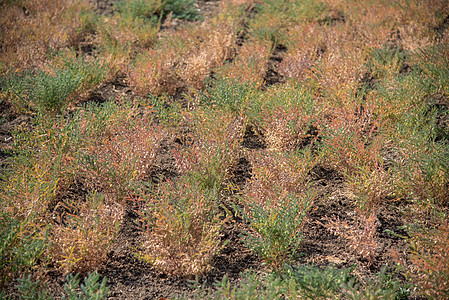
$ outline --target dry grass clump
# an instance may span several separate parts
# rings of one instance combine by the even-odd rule
[[[346,24],[338,24],[332,27],[326,28],[325,35],[325,50],[320,61],[316,65],[315,69],[320,87],[330,106],[335,108],[335,105],[346,107],[350,107],[355,104],[354,97],[364,74],[366,72],[365,68],[366,52],[362,38],[356,34],[350,26]]]
[[[447,220],[441,220],[437,228],[428,230],[415,234],[412,243],[410,255],[408,257],[413,265],[413,269],[409,270],[408,274],[417,286],[420,293],[430,298],[441,299],[449,297],[449,225]]]
[[[447,1],[443,0],[408,1],[403,0],[398,2],[403,8],[401,16],[401,24],[399,27],[401,38],[401,44],[406,50],[415,51],[421,48],[425,48],[430,46],[441,37],[439,37],[443,28],[444,19],[449,13],[449,7]]]
[[[320,59],[326,49],[325,48],[324,38],[318,24],[314,23],[308,23],[304,24],[298,25],[287,32],[289,42],[287,46],[288,50],[282,61],[278,67],[280,73],[284,76],[300,82],[311,75],[311,69],[315,62]]]
[[[88,196],[85,202],[77,204],[78,213],[66,216],[64,224],[54,224],[51,231],[50,240],[51,244],[48,254],[62,272],[65,274],[73,272],[85,274],[96,269],[102,263],[107,259],[107,255],[110,246],[113,242],[118,231],[118,227],[123,215],[123,207],[117,204],[106,204],[101,194],[93,194]]]
[[[229,55],[234,39],[234,29],[226,24],[218,24],[220,25],[189,26],[175,32],[172,37],[168,36],[162,40],[159,46],[154,49],[150,49],[146,51],[141,55],[137,57],[136,61],[128,72],[130,82],[136,89],[139,94],[144,95],[150,93],[158,95],[164,94],[175,95],[181,90],[188,88],[200,89],[204,87],[204,80],[209,76],[212,69],[222,64]]]
[[[248,41],[239,48],[235,58],[232,62],[225,65],[217,70],[216,72],[219,77],[232,79],[233,80],[237,80],[241,83],[249,83],[255,86],[262,86],[269,57],[271,53],[271,43],[263,41],[254,40],[256,41]]]
[[[314,162],[309,153],[302,154],[294,153],[279,153],[274,151],[265,153],[261,152],[250,152],[250,160],[253,167],[252,176],[241,199],[243,204],[242,217],[249,222],[250,226],[246,234],[245,243],[273,268],[277,270],[296,256],[296,251],[302,239],[302,223],[313,200],[314,196],[308,189],[308,185],[306,180],[307,172],[313,167]]]
[[[323,0],[331,9],[342,13],[346,23],[350,23],[364,39],[365,46],[372,48],[378,48],[391,38],[397,38],[394,34],[400,21],[400,17],[403,12],[398,4],[390,1],[351,1],[329,0]]]
[[[181,67],[180,76],[187,86],[196,89],[204,88],[205,84],[204,81],[210,74],[211,70],[223,64],[226,59],[230,56],[231,49],[234,44],[235,38],[234,33],[235,29],[225,24],[219,24],[217,28],[211,27],[208,31],[213,29],[213,34],[205,32],[207,39],[202,43],[200,45],[196,52],[194,51],[188,54],[189,58],[184,61],[184,68]]]
[[[338,217],[324,218],[327,223],[323,225],[335,235],[345,238],[348,242],[349,249],[366,261],[370,267],[373,264],[381,247],[376,239],[377,235],[377,228],[379,224],[376,213],[371,213],[366,216],[362,214],[358,217],[354,224],[349,225],[346,221],[342,221]]]
[[[1,11],[0,27],[2,32],[0,58],[0,74],[10,69],[22,70],[38,66],[47,59],[48,53],[67,47],[71,47],[78,48],[79,44],[92,32],[94,27],[93,16],[91,12],[93,8],[91,3],[86,0],[69,1],[67,0],[56,1],[50,0],[35,0],[26,2],[23,7],[19,4],[1,5]]]
[[[143,259],[154,264],[157,269],[169,274],[191,278],[197,275],[201,275],[210,270],[210,262],[213,257],[221,249],[220,240],[220,229],[222,222],[219,217],[216,205],[217,197],[216,190],[203,190],[190,176],[184,176],[173,182],[168,181],[161,184],[156,192],[146,197],[147,205],[144,209],[143,221],[147,224],[150,229],[145,235],[147,240],[142,245],[143,249],[139,255]]]
[[[392,191],[392,178],[390,172],[383,167],[382,148],[385,142],[385,136],[380,133],[383,124],[381,120],[378,116],[374,115],[372,110],[368,108],[360,109],[353,113],[342,110],[326,125],[323,130],[324,146],[323,159],[335,169],[343,173],[359,207],[371,211],[375,210],[378,206]]]
[[[81,171],[88,180],[101,186],[103,191],[115,201],[121,204],[125,196],[137,183],[149,178],[153,165],[157,150],[162,139],[167,137],[167,131],[160,127],[153,124],[150,117],[146,116],[138,116],[137,109],[123,110],[117,114],[112,116],[106,123],[100,136],[92,136],[81,150],[81,162],[80,167]],[[92,112],[85,115],[82,121],[81,129],[81,133],[88,136],[91,129],[87,123],[90,118],[102,118],[101,113]]]
[[[316,161],[307,153],[301,155],[294,153],[283,153],[275,151],[271,151],[266,153],[260,152],[253,152],[249,153],[249,157],[252,167],[252,178],[247,186],[245,196],[248,201],[257,201],[258,204],[262,205],[269,199],[275,199],[284,193],[302,193],[306,191],[308,187],[307,182],[307,172],[315,165]]]
[[[192,133],[190,137],[193,141],[191,145],[185,149],[181,149],[176,154],[177,164],[181,172],[185,172],[197,179],[197,184],[202,187],[210,189],[215,188],[221,188],[224,181],[230,174],[228,174],[230,167],[234,165],[239,156],[240,148],[240,144],[244,134],[245,126],[246,121],[244,117],[237,117],[228,112],[218,111],[214,109],[198,109],[188,118],[188,123],[195,126],[196,132]]]
[[[297,147],[307,140],[315,138],[307,133],[315,121],[320,107],[315,102],[314,96],[312,91],[294,85],[287,84],[283,86],[272,86],[265,94],[259,95],[250,105],[248,114],[254,123],[263,134],[270,150],[288,150]]]

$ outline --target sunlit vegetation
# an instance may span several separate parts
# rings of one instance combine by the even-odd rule
[[[97,10],[92,1],[82,0],[0,1],[0,92],[2,145],[0,171],[0,291],[1,299],[104,299],[111,287],[101,273],[125,226],[134,226],[137,235],[129,255],[160,273],[178,280],[195,279],[199,282],[215,270],[214,260],[230,243],[223,230],[231,227],[243,247],[258,259],[259,269],[241,273],[237,284],[222,276],[213,286],[193,288],[188,297],[230,299],[400,299],[421,296],[431,299],[449,298],[449,25],[449,3],[444,0],[356,1],[248,0],[216,1],[215,11],[204,13],[201,0],[148,0],[116,1],[108,13]],[[307,259],[306,228],[321,228],[321,233],[341,241],[349,260],[337,266],[328,257],[312,262]],[[333,198],[345,214],[316,216]],[[327,170],[338,178],[333,195],[322,192],[330,180],[316,170]],[[397,231],[385,227],[381,215],[386,211],[397,217]],[[59,290],[47,286],[53,275],[66,279]],[[383,268],[382,256],[391,255],[394,264]],[[100,102],[93,96],[109,88]],[[119,79],[130,91],[120,93]],[[236,172],[244,161],[245,171]]]

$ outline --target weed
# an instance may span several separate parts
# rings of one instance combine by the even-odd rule
[[[352,300],[361,299],[396,299],[402,296],[406,296],[401,291],[400,284],[396,281],[390,279],[386,274],[387,267],[386,266],[377,274],[377,278],[370,279],[365,282],[357,282],[355,278],[350,279],[348,282],[343,283],[342,287],[343,295],[349,299],[354,299]]]
[[[284,289],[282,285],[282,282],[279,277],[273,275],[265,276],[268,278],[261,278],[253,272],[249,272],[245,274],[240,286],[234,286],[233,288],[225,275],[221,282],[216,282],[217,291],[214,296],[218,299],[267,299],[278,299],[282,296]]]
[[[308,139],[314,139],[315,137],[309,136],[308,132],[316,119],[316,115],[319,110],[315,104],[315,100],[310,90],[292,85],[285,85],[287,86],[273,87],[267,93],[258,95],[251,103],[248,103],[248,114],[251,121],[255,124],[265,137],[270,150],[292,150],[298,147]]]
[[[383,159],[381,155],[381,150],[386,138],[379,131],[383,128],[381,118],[373,114],[373,110],[360,108],[358,112],[354,113],[343,111],[336,117],[331,120],[323,130],[323,156],[327,162],[331,164],[334,169],[341,171],[348,180],[349,186],[355,197],[359,208],[375,211],[378,206],[392,191],[392,184],[391,174],[383,168]]]
[[[445,38],[447,39],[436,45],[425,49],[421,49],[417,51],[416,56],[416,60],[431,83],[434,87],[437,92],[439,91],[449,97],[449,66],[449,59],[447,58],[449,55],[449,48],[448,44],[449,38]]]
[[[291,193],[286,195],[281,195],[276,199],[271,198],[265,199],[262,204],[258,201],[250,202],[247,198],[245,202],[245,214],[241,216],[250,223],[251,231],[246,232],[245,242],[249,248],[259,255],[270,266],[277,270],[285,263],[290,261],[295,257],[297,248],[302,240],[302,223],[313,198],[310,194],[299,197]]]
[[[217,70],[217,76],[226,80],[230,79],[236,82],[253,84],[255,86],[261,86],[263,83],[263,78],[265,74],[269,56],[270,54],[270,44],[258,41],[246,42],[238,51],[237,55],[233,62],[225,65]]]
[[[254,154],[251,160],[253,167],[252,178],[242,198],[243,205],[242,216],[250,225],[250,231],[247,232],[245,241],[249,247],[262,257],[273,268],[278,269],[294,257],[302,239],[302,222],[314,198],[314,194],[309,190],[305,181],[306,170],[310,167],[307,157],[303,157],[295,155],[286,156],[273,153],[267,156]]]
[[[422,109],[418,109],[413,112],[404,114],[402,122],[397,125],[396,143],[401,156],[401,160],[395,163],[393,167],[396,175],[396,185],[398,194],[403,196],[407,195],[421,205],[446,205],[448,197],[449,167],[447,163],[448,146],[446,141],[438,142],[435,141],[437,131],[435,125],[434,112],[426,118]]]
[[[196,89],[204,87],[204,80],[209,76],[212,69],[222,64],[229,55],[233,40],[233,27],[226,24],[217,23],[204,27],[187,26],[161,40],[160,44],[154,49],[149,49],[137,57],[134,66],[128,71],[131,84],[136,87],[137,91],[143,95],[150,93],[157,95],[167,94],[171,95],[175,95],[189,87]]]
[[[13,219],[6,213],[2,212],[0,216],[0,235],[1,239],[0,250],[0,265],[1,273],[0,286],[2,286],[14,279],[17,274],[33,267],[46,249],[47,245],[46,246],[47,241],[45,231],[34,228],[27,223],[31,221],[21,221],[17,219]]]
[[[377,217],[375,213],[372,213],[367,217],[361,214],[356,222],[356,224],[350,225],[345,221],[340,220],[338,217],[328,218],[324,218],[327,222],[324,226],[334,234],[345,238],[349,243],[349,248],[363,259],[367,261],[369,265],[372,265],[378,253],[380,247],[376,239],[377,231],[377,226],[379,225]]]
[[[352,272],[353,268],[339,270],[332,267],[328,267],[321,269],[314,266],[305,265],[294,267],[286,266],[280,273],[258,274],[252,271],[246,272],[240,276],[244,277],[238,286],[232,286],[226,275],[221,281],[216,283],[217,290],[214,294],[214,299],[298,299],[335,299],[342,296],[342,291],[341,287],[353,278]]]
[[[43,71],[38,71],[33,74],[29,72],[12,76],[5,81],[5,91],[11,96],[10,100],[17,110],[31,109],[36,110],[42,113],[58,114],[63,113],[68,106],[75,101],[75,97],[97,86],[104,78],[106,74],[106,66],[101,64],[97,61],[90,63],[86,63],[81,58],[63,59],[59,66],[52,67],[49,72]]]
[[[148,205],[144,208],[142,220],[150,229],[145,233],[146,239],[142,246],[143,250],[137,255],[148,262],[153,263],[156,268],[166,273],[190,277],[203,274],[209,270],[212,257],[221,249],[220,234],[221,221],[217,213],[218,189],[210,189],[205,191],[199,187],[192,177],[184,176],[174,181],[162,182],[157,191],[145,197]]]
[[[36,300],[45,300],[52,299],[45,288],[42,287],[42,283],[38,281],[34,281],[31,275],[26,276],[24,274],[22,277],[17,279],[18,283],[16,286],[19,294],[19,299]]]
[[[373,78],[387,78],[391,79],[398,75],[405,62],[406,54],[399,48],[386,45],[382,48],[378,49],[374,49],[371,53],[371,57],[367,61],[367,72],[369,72]]]
[[[84,283],[80,285],[79,273],[75,275],[69,274],[66,277],[66,284],[64,285],[64,289],[67,295],[62,297],[63,300],[98,299],[98,300],[107,298],[109,291],[109,287],[106,286],[108,278],[104,277],[100,283],[100,275],[95,271],[88,274],[84,279]],[[80,289],[82,291],[77,291]]]
[[[120,1],[114,5],[117,10],[124,18],[137,19],[141,21],[147,19],[155,24],[160,21],[163,17],[167,17],[170,13],[173,18],[192,20],[197,19],[198,15],[198,11],[195,9],[194,4],[195,0],[164,0],[166,1],[158,0],[134,0],[130,1]]]
[[[449,228],[447,220],[440,220],[438,227],[426,230],[422,230],[414,233],[411,243],[411,250],[408,257],[413,265],[413,269],[409,268],[406,272],[418,289],[420,293],[432,299],[448,298],[449,294],[449,257],[448,253],[449,245]],[[405,265],[405,260],[400,262]]]
[[[153,164],[159,144],[166,132],[159,127],[146,124],[144,119],[141,119],[139,123],[133,124],[134,128],[128,123],[121,127],[120,124],[109,124],[109,128],[111,135],[98,140],[82,149],[80,156],[82,171],[92,182],[100,182],[104,190],[117,201],[120,203],[127,192],[131,190],[136,183],[145,179],[150,175]]]
[[[100,194],[92,194],[87,197],[86,202],[77,204],[79,212],[79,214],[67,215],[64,222],[53,226],[52,231],[52,242],[49,254],[65,274],[75,271],[80,272],[84,274],[95,269],[106,259],[109,247],[112,243],[118,231],[118,226],[123,214],[123,208],[116,204],[107,205],[104,201],[104,196]]]
[[[190,147],[177,152],[175,156],[179,170],[187,173],[196,178],[198,185],[204,189],[217,188],[222,188],[226,178],[230,175],[228,171],[238,158],[240,143],[244,134],[245,117],[236,117],[230,113],[220,112],[214,109],[205,108],[193,111],[188,120],[189,123],[194,125],[199,130],[191,136],[194,142]]]
[[[285,282],[289,292],[293,296],[299,296],[308,299],[329,299],[337,296],[340,291],[340,287],[352,277],[350,273],[353,271],[353,268],[343,269],[337,269],[331,266],[321,269],[314,266],[304,265],[303,266],[293,267],[287,266],[284,272],[281,276]]]
[[[2,8],[2,14],[6,17],[1,19],[0,24],[2,34],[1,38],[2,46],[0,53],[0,74],[12,70],[22,71],[32,67],[38,67],[47,60],[47,55],[54,51],[70,47],[78,48],[80,42],[89,35],[95,25],[92,9],[92,4],[85,0],[69,1],[68,0],[56,1],[49,0],[39,1],[34,0],[26,2],[26,8],[28,15],[23,12],[24,6],[18,2]]]
[[[252,83],[246,82],[241,83],[238,78],[234,79],[218,78],[212,87],[208,88],[205,93],[200,97],[200,101],[205,104],[212,105],[227,111],[239,113],[252,101],[257,93],[255,87]]]

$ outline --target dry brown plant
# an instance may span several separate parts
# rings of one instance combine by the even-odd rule
[[[88,180],[94,184],[98,184],[105,193],[109,200],[115,201],[123,204],[124,198],[136,183],[149,178],[153,165],[154,160],[161,141],[168,136],[168,132],[159,126],[152,124],[151,118],[132,115],[137,111],[131,110],[124,115],[117,117],[122,119],[118,119],[111,123],[105,128],[102,136],[98,138],[93,137],[92,139],[82,151],[83,155],[83,162],[80,166],[81,171]]]
[[[1,40],[0,61],[0,74],[12,68],[15,71],[19,71],[34,67],[40,66],[47,58],[49,51],[55,51],[67,47],[77,47],[82,40],[89,34],[89,19],[82,15],[92,9],[92,4],[86,0],[77,0],[75,1],[63,0],[56,1],[52,0],[34,0],[26,2],[24,7],[14,4],[0,6],[1,11],[0,26],[2,34]]]
[[[365,49],[364,42],[353,30],[352,26],[345,24],[338,24],[334,26],[327,28],[325,34],[325,47],[326,51],[322,54],[322,59],[316,64],[315,71],[318,76],[318,80],[323,93],[329,104],[331,111],[337,105],[341,107],[351,107],[355,104],[354,97],[359,86],[360,81],[365,73],[365,63],[367,52]]]
[[[379,224],[376,213],[371,213],[368,215],[362,214],[358,216],[357,220],[351,225],[337,217],[327,217],[323,218],[327,223],[322,225],[324,226],[335,235],[345,238],[349,244],[349,248],[357,255],[366,260],[369,266],[372,265],[378,253],[380,246],[376,238],[377,236],[377,227]]]
[[[136,59],[135,63],[128,72],[130,82],[136,89],[139,94],[144,95],[150,93],[158,95],[165,94],[174,95],[188,88],[200,89],[204,87],[204,80],[209,76],[212,69],[222,64],[230,54],[235,37],[233,27],[226,24],[218,24],[208,23],[201,26],[187,26],[176,31],[165,33],[158,47],[148,50]]]
[[[191,182],[187,176],[175,182],[163,182],[159,188],[158,192],[147,201],[146,215],[145,220],[151,224],[151,230],[146,233],[147,240],[143,243],[143,250],[140,255],[145,260],[154,264],[157,269],[170,274],[192,278],[197,275],[201,275],[210,270],[210,262],[213,257],[220,249],[220,231],[221,223],[214,209],[214,194],[202,190],[195,182]]]
[[[274,151],[264,153],[255,151],[248,154],[252,167],[252,178],[247,186],[245,196],[250,201],[259,201],[262,206],[267,199],[272,201],[287,193],[293,193],[300,194],[305,192],[308,186],[306,178],[309,170],[313,167],[314,163],[312,159],[299,156],[292,154],[285,154]]]
[[[230,78],[243,83],[252,83],[256,86],[262,85],[270,53],[271,43],[264,41],[254,40],[256,41],[250,41],[244,44],[240,47],[236,56],[232,63],[226,64],[221,68],[217,70],[217,75],[224,78]]]
[[[302,144],[307,139],[315,139],[307,133],[309,126],[314,120],[315,116],[319,110],[319,105],[316,104],[309,91],[300,88],[293,84],[284,84],[286,85],[273,86],[268,89],[266,93],[262,95],[251,104],[253,112],[251,112],[260,132],[264,135],[269,150],[291,150]]]
[[[85,274],[98,268],[107,258],[107,254],[111,246],[118,231],[118,227],[123,215],[123,206],[116,204],[105,204],[99,194],[91,194],[87,201],[77,204],[79,214],[65,216],[67,220],[62,224],[53,225],[51,232],[51,245],[48,254],[64,274],[72,272]]]
[[[449,6],[447,0],[436,0],[408,1],[402,0],[398,2],[401,7],[405,8],[400,18],[401,24],[399,27],[401,38],[401,45],[408,50],[413,51],[431,46],[438,37],[438,33],[436,29],[443,25],[444,19],[449,13]]]
[[[316,61],[320,59],[325,50],[324,36],[317,23],[305,23],[296,26],[288,31],[287,35],[290,42],[288,46],[288,51],[278,67],[280,73],[286,77],[299,81],[299,82],[311,75],[310,73],[310,69]]]
[[[204,80],[209,76],[212,69],[223,64],[226,59],[230,56],[232,46],[233,46],[235,38],[233,33],[234,29],[224,24],[222,24],[217,27],[207,28],[205,33],[207,37],[204,42],[200,44],[198,49],[192,51],[187,55],[189,56],[184,62],[184,67],[180,67],[180,76],[187,86],[197,89],[204,88]]]
[[[240,144],[244,134],[246,118],[242,116],[238,117],[232,114],[214,110],[203,110],[199,109],[191,113],[186,120],[190,124],[194,124],[197,131],[191,134],[190,137],[193,141],[192,145],[175,153],[177,165],[181,172],[195,174],[198,176],[198,184],[211,188],[215,185],[219,187],[223,184],[229,173],[230,168],[234,165],[240,154]]]

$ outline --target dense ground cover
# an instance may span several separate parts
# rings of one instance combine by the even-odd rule
[[[445,0],[402,1],[304,0],[117,0],[8,0],[0,2],[0,200],[0,299],[79,299],[124,298],[128,299],[205,298],[234,299],[444,299],[449,297],[449,5]]]

